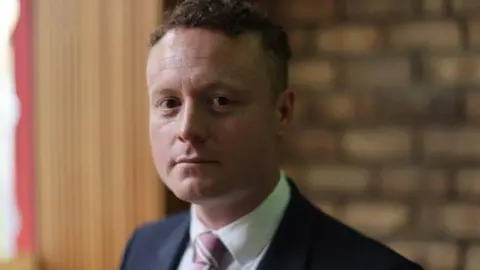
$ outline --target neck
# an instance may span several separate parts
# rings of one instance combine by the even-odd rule
[[[206,203],[193,205],[195,213],[205,226],[214,230],[221,228],[237,220],[251,212],[261,204],[274,190],[279,180],[279,171],[273,173],[268,178],[260,180],[265,184],[261,186],[257,186],[253,189],[245,191],[234,196],[230,196],[222,198]]]

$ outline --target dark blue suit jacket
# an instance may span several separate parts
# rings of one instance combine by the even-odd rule
[[[387,247],[350,228],[324,213],[315,207],[298,191],[293,182],[289,181],[292,196],[284,216],[275,234],[270,247],[265,254],[257,269],[262,270],[318,270],[422,270],[420,266],[404,258]],[[189,241],[189,212],[170,217],[163,221],[146,225],[136,230],[127,244],[121,264],[121,270],[175,270]]]

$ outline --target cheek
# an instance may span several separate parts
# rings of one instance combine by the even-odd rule
[[[154,121],[150,121],[149,128],[150,143],[154,160],[157,167],[159,166],[163,167],[168,160],[169,156],[170,142],[172,141],[173,135],[168,131],[168,126]]]
[[[151,142],[157,144],[166,143],[172,139],[173,137],[173,124],[175,124],[171,121],[166,121],[157,119],[154,115],[150,117],[149,124],[149,131]]]
[[[270,119],[257,113],[250,116],[245,114],[241,117],[234,120],[225,125],[219,137],[222,141],[223,148],[228,149],[233,153],[237,153],[238,158],[252,155],[253,154],[257,153],[261,155],[267,153],[270,149],[275,138],[273,127]]]

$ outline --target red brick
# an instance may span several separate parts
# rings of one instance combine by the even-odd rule
[[[455,203],[447,206],[443,208],[442,219],[442,223],[446,232],[452,235],[452,236],[461,238],[466,237],[480,237],[480,206],[475,205],[471,205],[463,203]]]
[[[459,49],[461,45],[461,39],[460,30],[456,22],[452,20],[446,20],[444,21],[438,21],[416,22],[396,25],[391,30],[390,35],[390,44],[397,49],[427,49],[431,50],[438,49]]]
[[[442,199],[438,200],[430,201],[426,201],[418,206],[419,216],[418,225],[418,229],[426,236],[431,235],[429,234],[436,235],[445,233],[445,227],[443,223],[442,208],[444,203]]]
[[[474,169],[465,169],[461,171],[457,174],[456,186],[458,191],[462,197],[480,198],[480,168]]]
[[[334,0],[324,0],[320,1],[314,0],[296,0],[294,4],[290,1],[286,0],[282,0],[280,6],[279,15],[283,20],[287,20],[288,22],[297,23],[325,22],[331,21],[334,17],[335,11]]]
[[[381,188],[382,192],[390,197],[399,197],[410,196],[414,195],[419,189],[422,183],[422,174],[420,169],[411,167],[406,167],[402,168],[383,169],[380,173],[381,181]]]
[[[288,31],[289,44],[290,44],[292,51],[293,54],[295,55],[303,53],[309,49],[311,42],[311,36],[310,31],[304,29],[296,28],[295,28]]]
[[[480,55],[476,50],[480,45],[479,20],[473,17],[463,19],[462,13],[474,13],[472,6],[479,0],[465,1],[460,8],[457,0],[422,0],[418,1],[378,0],[346,0],[347,18],[340,24],[333,22],[333,5],[325,10],[325,16],[318,15],[319,11],[307,6],[323,5],[322,1],[311,0],[303,2],[287,1],[287,25],[292,30],[291,41],[294,51],[309,60],[292,62],[292,86],[308,90],[329,90],[341,83],[342,91],[318,93],[311,91],[297,107],[300,112],[296,117],[303,123],[294,137],[296,151],[308,158],[309,163],[321,163],[319,167],[303,169],[303,165],[290,168],[318,207],[343,220],[354,220],[355,226],[371,234],[384,236],[399,231],[387,239],[401,241],[393,243],[408,257],[423,263],[426,269],[438,270],[459,269],[464,264],[466,270],[480,269],[480,262],[471,262],[480,256],[480,247],[460,256],[456,241],[462,240],[461,248],[470,248],[480,236],[480,210],[477,202],[478,188],[475,179],[478,168],[459,167],[478,161],[480,157],[480,130],[475,125],[480,122],[480,95],[471,84],[480,84]],[[345,138],[335,136],[336,128],[352,133],[352,126],[364,130],[373,126],[402,131],[419,127],[419,152],[425,155],[410,165],[410,152],[388,152],[390,143],[384,148],[374,146],[382,142],[369,139],[367,143],[350,143],[352,149],[337,149],[345,146]],[[404,223],[401,210],[397,221],[379,221],[396,211],[385,210],[373,215],[370,210],[361,211],[353,207],[360,196],[363,204],[389,207],[390,202],[377,201],[381,199],[393,199],[407,212]],[[452,18],[446,18],[450,2],[466,27],[467,35],[461,39]],[[347,162],[365,161],[386,162],[381,172],[355,167]],[[323,160],[327,157],[337,158],[341,150],[353,158],[335,166]],[[428,50],[423,55],[422,66],[410,61],[409,52],[416,49]],[[422,91],[427,89],[417,89],[417,83],[428,88],[449,87],[463,91]],[[325,128],[334,122],[335,130],[317,130],[307,127],[310,123]],[[422,167],[423,162],[432,166],[431,158],[439,158],[438,168]],[[369,192],[371,188],[379,188],[382,193],[380,198]],[[364,17],[365,21],[356,23],[347,19],[354,17]],[[463,38],[467,38],[468,52],[462,52]],[[391,88],[398,91],[367,91],[378,88]],[[316,48],[321,59],[309,57]],[[421,66],[426,67],[419,75],[412,70]],[[315,27],[323,20],[333,24]],[[396,15],[412,18],[395,20]],[[393,54],[383,54],[384,49],[392,50]],[[424,16],[431,21],[417,21]],[[383,26],[382,19],[392,20]],[[451,168],[458,170],[452,178]],[[374,26],[382,28],[381,36]],[[458,196],[449,189],[458,189]],[[296,164],[305,160],[295,159]],[[437,21],[441,17],[446,21]],[[375,26],[370,25],[375,19]]]
[[[411,151],[411,134],[405,130],[395,129],[380,128],[378,129],[368,130],[348,131],[344,136],[342,140],[342,146],[345,150],[348,156],[356,159],[365,160],[371,160],[382,161],[390,159],[400,159],[404,160],[409,158]]]
[[[407,241],[404,240],[400,241],[396,241],[387,243],[391,248],[400,254],[411,260],[415,261],[416,262],[423,262],[426,256],[427,243],[423,242],[415,241]]]
[[[468,22],[469,36],[469,42],[470,46],[476,47],[480,47],[480,22],[479,18]]]
[[[352,60],[345,63],[345,81],[348,86],[357,88],[358,87],[364,88],[365,87],[402,87],[409,85],[411,80],[410,67],[410,62],[405,58],[381,58],[383,59]]]
[[[355,107],[356,111],[355,115],[358,120],[376,120],[378,116],[378,103],[376,95],[372,94],[367,94],[365,95],[360,95],[356,97],[356,105]]]
[[[466,256],[465,270],[478,270],[480,267],[480,246],[476,245],[477,246],[470,246],[468,250]]]
[[[471,121],[479,122],[480,120],[480,92],[470,92],[466,93],[465,101],[466,105],[466,115],[468,120]]]
[[[476,158],[480,157],[480,130],[472,129],[465,129],[454,130],[452,129],[446,130],[432,130],[425,132],[423,137],[424,153],[427,158],[439,158],[445,160],[459,158]]]
[[[475,55],[450,56],[442,57],[433,57],[427,60],[427,73],[431,80],[444,84],[450,85],[459,84],[480,84],[480,53]]]
[[[379,121],[390,124],[410,124],[414,122],[425,120],[429,114],[433,112],[429,107],[431,106],[432,100],[427,94],[414,91],[410,92],[404,91],[398,91],[394,93],[375,93],[378,99],[377,103],[378,108],[374,117]]]
[[[326,29],[319,32],[316,39],[316,44],[319,50],[322,51],[336,53],[353,53],[355,54],[375,51],[381,47],[382,43],[381,35],[379,29],[375,26],[345,25]]]
[[[427,269],[455,269],[459,262],[459,250],[458,246],[454,243],[444,242],[435,242],[429,244],[426,251],[426,259],[425,257],[426,264],[423,266]]]
[[[315,113],[317,121],[324,123],[327,122],[343,122],[355,118],[356,110],[356,106],[354,97],[345,93],[340,93],[338,94],[333,94],[326,96],[319,97],[315,105]]]
[[[322,89],[322,86],[331,85],[335,77],[335,72],[334,68],[332,64],[326,61],[307,60],[307,61],[297,62],[293,64],[291,68],[290,75],[291,84],[295,86],[304,86],[313,88],[318,89]]]
[[[459,263],[459,248],[455,243],[449,242],[443,242],[437,241],[433,242],[407,241],[394,241],[387,244],[393,249],[413,261],[419,262],[427,269],[456,269]]]
[[[331,93],[319,96],[314,100],[314,104],[312,112],[314,112],[316,122],[320,124],[331,123],[342,123],[350,121],[373,121],[377,120],[379,109],[380,111],[377,94],[367,93],[338,92],[334,93]]]
[[[304,130],[297,132],[294,136],[293,147],[294,151],[302,157],[307,158],[311,158],[334,159],[337,155],[339,150],[338,140],[336,136],[332,133],[325,130],[304,129]]]
[[[439,169],[434,169],[426,171],[422,183],[422,197],[441,197],[445,195],[448,191],[449,187],[448,178],[447,172]]]
[[[310,96],[306,93],[302,91],[297,91],[295,99],[294,110],[293,114],[292,125],[303,125],[308,119],[309,112],[310,106]]]
[[[327,201],[316,201],[313,199],[311,199],[313,202],[315,206],[316,206],[324,212],[336,218],[337,218],[341,219],[343,214],[341,207],[340,207],[334,203]]]
[[[426,105],[426,111],[422,111],[425,117],[424,119],[420,118],[419,120],[423,120],[428,123],[454,123],[463,117],[462,112],[464,110],[461,96],[458,92],[452,91],[438,91],[435,93],[433,93],[426,97],[427,100]],[[422,104],[420,101],[419,103],[420,107]]]
[[[445,10],[444,0],[424,0],[423,3],[423,9],[427,15],[434,16],[438,16],[444,14]]]
[[[427,169],[419,167],[415,167],[384,168],[380,172],[380,190],[382,193],[390,198],[403,197],[413,197],[421,194],[422,198],[428,198],[426,197],[434,198],[444,196],[448,189],[448,178],[446,172],[438,169]]]
[[[466,13],[470,13],[474,14],[480,10],[480,2],[477,0],[452,0],[452,5],[454,9],[455,13],[460,13],[458,14]]]
[[[409,0],[397,1],[399,0],[346,0],[346,10],[349,17],[369,16],[378,17],[390,17],[393,15],[408,15],[412,13],[412,2]]]
[[[306,172],[306,181],[311,189],[321,192],[335,192],[351,194],[365,192],[369,187],[371,179],[371,174],[368,170],[360,168],[347,166],[319,166],[311,169]]]
[[[384,202],[380,203],[366,202],[352,202],[345,207],[345,212],[344,221],[348,224],[370,235],[383,236],[393,233],[403,227],[408,221],[409,211],[407,207],[401,204]]]

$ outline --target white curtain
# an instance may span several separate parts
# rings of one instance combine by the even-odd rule
[[[0,260],[8,260],[13,258],[16,254],[17,249],[16,244],[19,231],[19,213],[16,201],[15,184],[16,180],[15,171],[15,135],[20,113],[20,106],[15,87],[13,49],[11,41],[11,37],[19,16],[19,0],[0,0]]]

